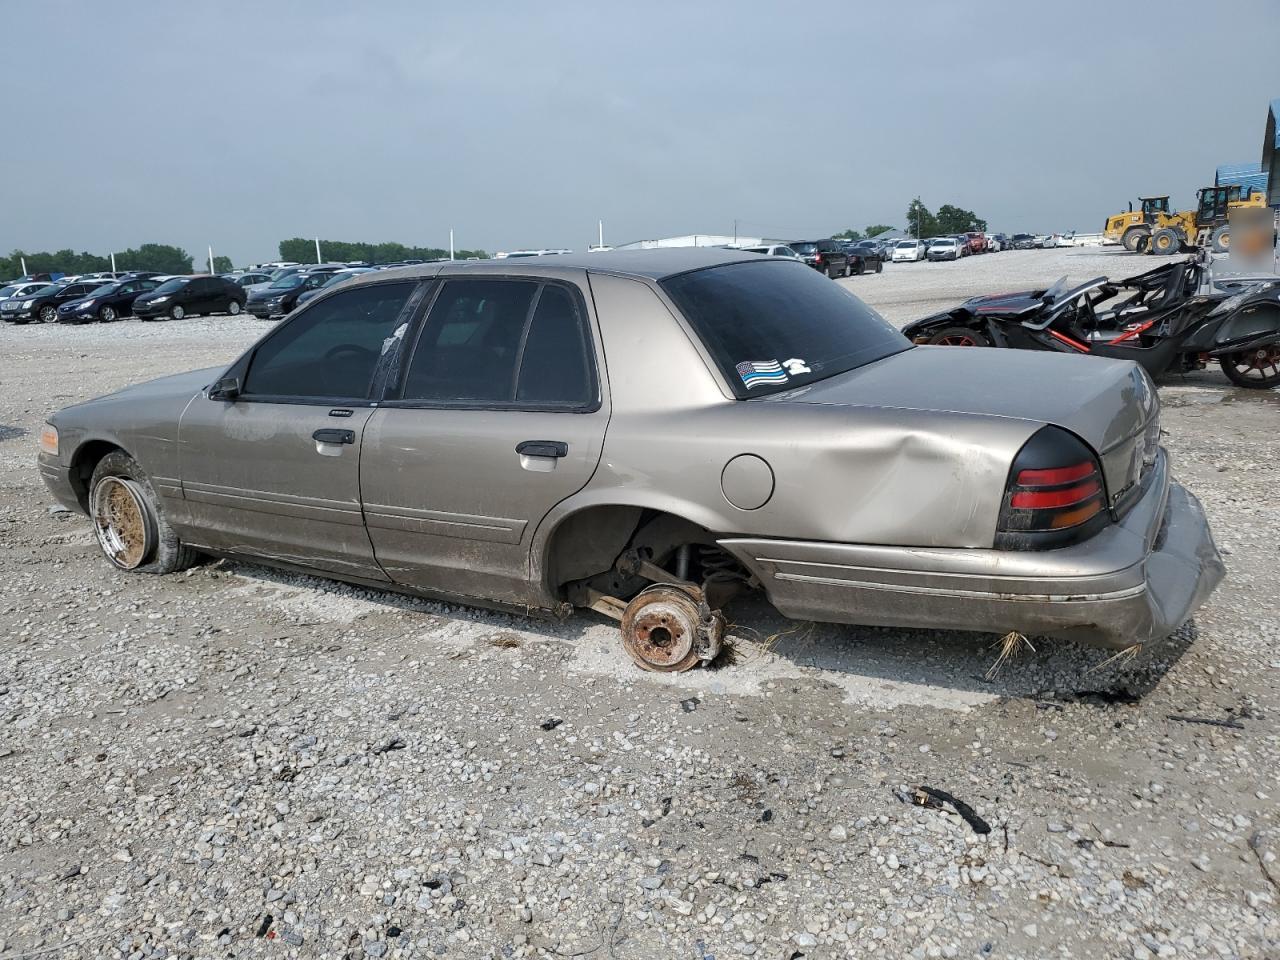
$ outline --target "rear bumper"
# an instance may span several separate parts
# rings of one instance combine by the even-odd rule
[[[1048,636],[1116,649],[1162,639],[1176,630],[1206,600],[1225,574],[1201,505],[1186,489],[1169,481],[1163,456],[1158,467],[1161,474],[1125,518],[1080,545],[1042,552],[1019,552],[984,549],[911,548],[791,541],[731,539],[719,541],[757,575],[776,608],[786,616],[797,619],[912,628],[952,629]]]

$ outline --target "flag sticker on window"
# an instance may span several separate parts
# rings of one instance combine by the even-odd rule
[[[777,384],[788,382],[788,376],[778,361],[774,360],[767,361],[745,361],[737,364],[736,369],[748,390],[758,385]]]

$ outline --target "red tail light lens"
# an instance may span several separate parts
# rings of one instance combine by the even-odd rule
[[[1095,455],[1081,440],[1059,428],[1046,426],[1028,441],[1015,459],[1004,497],[995,544],[998,548],[1028,550],[1061,547],[1087,539],[1109,522],[1104,481]]]

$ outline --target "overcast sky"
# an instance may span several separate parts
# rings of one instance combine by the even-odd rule
[[[110,251],[150,241],[179,244],[199,258],[209,243],[238,263],[275,258],[278,240],[295,236],[447,246],[451,226],[460,248],[587,247],[602,217],[608,243],[696,232],[740,232],[794,240],[878,222],[901,226],[908,201],[918,193],[930,210],[948,202],[974,210],[996,230],[1100,230],[1104,217],[1141,193],[1171,193],[1178,208],[1188,206],[1219,163],[1260,160],[1267,104],[1280,94],[1280,5],[1274,0],[1204,2],[855,2],[425,3],[414,0],[203,3],[9,0],[0,6],[5,131],[0,157],[0,249]]]

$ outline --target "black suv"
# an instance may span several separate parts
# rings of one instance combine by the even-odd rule
[[[104,285],[100,280],[90,282],[75,282],[68,284],[50,284],[23,298],[11,298],[2,305],[4,321],[23,324],[35,319],[45,322],[53,322],[57,320],[59,307],[65,303],[85,297],[92,291]]]
[[[218,313],[240,314],[246,301],[246,293],[238,284],[220,277],[210,276],[176,277],[166,281],[152,291],[141,295],[134,301],[132,311],[139,320],[162,318],[178,320],[189,315],[206,315]]]
[[[831,279],[849,275],[849,259],[841,242],[831,239],[792,241],[788,244],[808,265],[825,273]]]

